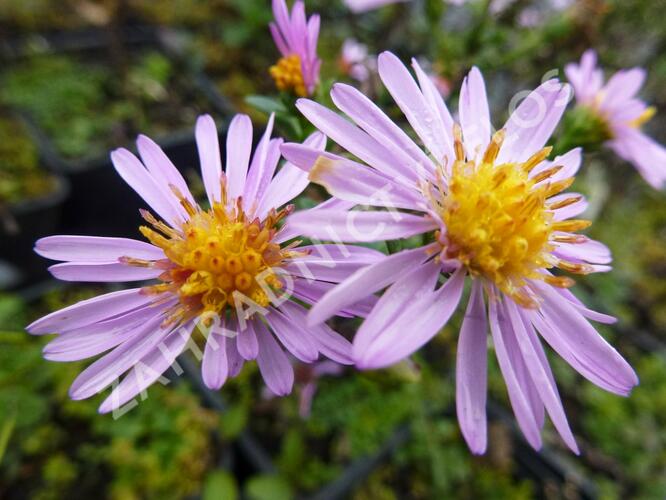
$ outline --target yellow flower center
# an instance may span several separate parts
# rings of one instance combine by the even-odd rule
[[[300,57],[295,54],[281,58],[276,64],[271,67],[269,71],[276,84],[277,88],[282,91],[292,91],[298,96],[303,97],[307,96],[307,90],[305,85]]]
[[[146,211],[142,212],[143,217],[153,227],[141,226],[140,231],[150,242],[163,250],[168,260],[160,264],[166,269],[159,278],[162,283],[144,288],[145,293],[156,293],[170,292],[179,297],[179,304],[169,317],[169,322],[180,321],[205,312],[223,315],[228,311],[232,314],[237,313],[242,304],[249,304],[248,299],[260,307],[267,307],[272,295],[283,287],[276,270],[283,260],[298,254],[290,249],[297,243],[283,247],[271,241],[275,234],[277,223],[291,211],[291,207],[278,211],[272,210],[264,221],[249,220],[241,208],[240,201],[231,209],[227,208],[226,201],[215,203],[207,212],[181,197],[181,203],[187,210],[189,218],[179,229],[175,229],[156,219]],[[139,259],[124,258],[125,262],[132,265],[156,265]]]
[[[547,199],[570,186],[574,178],[551,182],[547,180],[563,167],[557,165],[529,178],[529,173],[549,155],[551,148],[545,148],[523,163],[494,164],[504,137],[503,131],[496,133],[480,162],[465,160],[460,131],[456,126],[455,135],[456,160],[447,184],[440,182],[439,196],[431,198],[442,219],[445,230],[435,235],[442,245],[441,258],[458,260],[472,276],[483,277],[492,282],[503,292],[525,307],[535,307],[536,303],[525,286],[530,279],[545,280],[557,286],[571,286],[574,281],[564,277],[553,277],[542,273],[543,269],[558,267],[576,273],[591,272],[590,266],[562,261],[551,255],[557,241],[573,243],[587,241],[581,236],[561,233],[582,229],[589,225],[589,221],[573,220],[558,222],[553,220],[553,210],[575,203],[580,197],[574,195],[554,204],[548,204]]]

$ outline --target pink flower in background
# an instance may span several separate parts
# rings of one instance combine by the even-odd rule
[[[296,367],[296,378],[303,383],[300,393],[299,402],[299,414],[301,418],[309,418],[311,411],[313,400],[318,388],[318,380],[324,376],[337,376],[341,375],[344,369],[341,365],[329,360],[326,360],[312,364],[301,364]]]
[[[358,42],[353,39],[346,39],[342,47],[339,61],[341,69],[343,73],[360,82],[365,82],[370,78],[371,72],[376,69],[376,59],[369,56],[367,46]]]
[[[275,22],[270,23],[270,31],[282,57],[275,65],[270,68],[270,73],[280,91],[292,91],[299,96],[307,96],[312,95],[319,81],[321,61],[317,56],[317,47],[320,25],[320,17],[316,14],[306,20],[305,7],[302,0],[297,0],[294,4],[290,15],[285,0],[273,0],[272,5]]]
[[[344,0],[345,5],[351,10],[356,13],[360,13],[365,12],[379,8],[384,6],[401,2],[409,1],[411,0]]]
[[[45,358],[55,361],[74,361],[102,355],[76,378],[69,392],[73,399],[84,399],[104,390],[122,375],[128,373],[100,407],[100,412],[109,412],[131,400],[161,376],[190,342],[195,326],[208,333],[202,360],[202,378],[210,389],[220,388],[228,377],[237,375],[246,361],[256,359],[267,386],[278,396],[290,393],[294,376],[292,367],[281,345],[302,362],[314,362],[320,353],[340,363],[351,364],[351,344],[327,326],[305,327],[306,309],[292,298],[309,305],[354,271],[384,256],[374,250],[333,245],[300,246],[298,241],[286,244],[296,236],[288,224],[277,226],[293,207],[279,208],[301,193],[308,184],[307,173],[287,162],[277,171],[282,139],[271,139],[273,117],[252,155],[253,126],[246,115],[237,115],[228,126],[226,168],[223,173],[216,127],[210,115],[198,118],[196,134],[201,170],[210,208],[199,207],[179,172],[153,140],[141,135],[137,142],[141,160],[125,149],[117,149],[111,156],[117,172],[155,212],[141,211],[146,224],[139,229],[150,243],[131,239],[81,236],[52,236],[37,241],[36,252],[47,258],[64,262],[48,268],[56,278],[67,281],[100,282],[122,282],[156,280],[156,283],[107,294],[78,303],[37,320],[27,328],[33,334],[59,333],[44,349]],[[347,316],[367,313],[373,303],[362,301],[340,313]],[[316,132],[306,140],[308,147],[323,151],[326,137]],[[340,206],[341,202],[329,201],[320,208]]]
[[[552,79],[536,89],[519,105],[503,128],[493,135],[484,81],[475,67],[461,86],[458,126],[431,80],[414,59],[417,82],[396,56],[385,51],[378,59],[379,76],[426,149],[421,148],[370,100],[351,86],[336,83],[330,94],[334,104],[352,121],[310,100],[300,99],[296,106],[315,126],[360,162],[300,144],[283,144],[282,153],[290,162],[309,171],[310,179],[326,187],[332,195],[347,202],[374,206],[380,210],[342,212],[333,208],[290,215],[289,224],[303,234],[325,238],[333,234],[343,241],[369,241],[421,237],[424,245],[390,255],[358,271],[322,297],[308,315],[308,325],[320,324],[335,312],[386,289],[358,331],[353,343],[353,359],[362,370],[389,366],[414,353],[442,329],[461,302],[466,278],[471,279],[471,292],[459,338],[457,360],[457,410],[462,432],[473,453],[484,453],[487,444],[486,403],[486,350],[488,326],[518,424],[531,445],[539,449],[545,410],[571,450],[578,452],[539,335],[575,369],[602,388],[626,396],[639,381],[631,367],[598,333],[588,320],[611,323],[616,319],[587,309],[568,289],[574,280],[552,270],[581,274],[610,270],[611,252],[602,244],[576,233],[590,224],[576,217],[587,207],[582,195],[562,192],[570,186],[582,160],[579,148],[548,161],[551,148],[545,147],[568,102],[569,89]]]
[[[602,69],[597,66],[597,56],[593,50],[588,50],[583,55],[579,64],[572,63],[567,65],[565,69],[566,76],[573,87],[578,105],[591,110],[601,121],[606,128],[607,145],[621,158],[632,163],[647,182],[656,189],[662,189],[666,183],[666,149],[639,130],[655,114],[655,108],[649,106],[636,96],[646,79],[646,70],[639,68],[618,71],[605,83]]]

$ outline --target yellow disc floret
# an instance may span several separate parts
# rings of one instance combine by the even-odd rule
[[[456,130],[456,158],[446,185],[437,191],[441,194],[433,200],[442,219],[444,230],[436,235],[442,246],[441,258],[456,260],[466,267],[472,276],[482,277],[492,282],[503,292],[525,307],[535,306],[530,294],[524,289],[528,279],[544,279],[558,286],[570,286],[571,282],[568,278],[556,278],[542,272],[555,266],[578,273],[589,271],[584,265],[563,262],[553,256],[554,242],[563,237],[560,232],[581,229],[587,226],[589,222],[573,220],[558,222],[553,220],[553,207],[547,203],[547,199],[565,189],[573,182],[573,178],[551,182],[546,181],[562,168],[558,166],[546,169],[534,176],[529,175],[531,170],[548,156],[551,148],[545,148],[523,163],[494,164],[503,140],[503,131],[497,132],[481,161],[467,161],[464,155],[459,130]],[[571,204],[581,198],[574,197],[559,203]],[[567,236],[573,243],[576,237]]]
[[[165,271],[159,278],[164,283],[145,288],[147,293],[159,293],[170,291],[181,299],[175,320],[182,320],[185,316],[209,312],[223,315],[227,309],[234,315],[237,304],[236,299],[238,293],[265,308],[270,302],[269,292],[280,289],[282,285],[276,270],[283,260],[294,255],[290,247],[282,248],[271,240],[275,234],[278,221],[288,214],[290,208],[279,211],[272,210],[263,222],[258,219],[248,220],[239,201],[233,209],[228,209],[224,203],[215,203],[209,211],[191,205],[187,200],[180,198],[189,214],[189,219],[178,229],[171,228],[144,211],[143,216],[153,227],[143,226],[139,229],[149,241],[163,250],[168,260],[164,263]],[[129,264],[142,265],[142,261],[132,259]]]
[[[296,54],[292,54],[282,58],[274,65],[269,70],[270,74],[274,80],[278,89],[282,91],[291,91],[298,96],[303,97],[307,96],[307,90],[305,85],[300,57]]]

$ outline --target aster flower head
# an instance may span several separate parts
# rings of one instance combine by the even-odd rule
[[[320,25],[320,17],[316,14],[307,19],[304,4],[302,0],[295,1],[290,15],[285,0],[272,0],[272,6],[275,22],[270,23],[270,30],[276,45],[282,56],[278,62],[270,68],[270,72],[279,90],[291,92],[301,97],[312,95],[319,81],[321,61],[317,56],[317,47]]]
[[[581,194],[566,193],[581,162],[580,149],[549,160],[550,147],[544,147],[561,117],[568,100],[569,89],[554,80],[543,83],[517,107],[503,128],[493,134],[484,81],[475,67],[462,84],[457,125],[429,77],[414,59],[417,82],[393,53],[379,55],[379,76],[424,146],[424,150],[365,96],[348,85],[336,84],[330,94],[335,105],[354,122],[310,100],[298,101],[299,110],[320,130],[361,162],[298,144],[287,144],[282,147],[284,157],[310,172],[310,179],[326,187],[337,198],[378,208],[371,211],[341,213],[335,210],[295,214],[288,221],[305,234],[323,237],[325,231],[347,241],[396,239],[422,235],[423,246],[393,254],[357,272],[324,296],[308,314],[309,324],[318,324],[342,307],[386,289],[359,329],[353,343],[353,359],[361,369],[386,367],[408,356],[428,342],[445,325],[462,300],[465,280],[471,281],[471,292],[460,334],[457,357],[457,410],[462,431],[473,453],[483,453],[486,447],[486,343],[489,330],[519,425],[531,445],[539,449],[545,409],[568,445],[577,451],[539,335],[574,368],[601,388],[626,396],[638,380],[628,363],[598,334],[588,320],[612,323],[614,318],[589,310],[569,291],[573,275],[609,270],[610,252],[605,246],[578,233],[590,223],[577,217],[587,206]]]
[[[641,131],[641,127],[653,117],[656,110],[637,97],[646,77],[646,72],[641,67],[618,71],[605,84],[603,71],[597,64],[597,56],[593,50],[588,50],[583,55],[579,64],[571,63],[565,67],[566,76],[574,89],[578,108],[581,112],[586,113],[597,126],[602,141],[623,159],[632,163],[647,182],[656,189],[662,189],[666,184],[666,149]]]
[[[343,44],[340,55],[339,64],[343,73],[360,82],[365,82],[370,78],[371,72],[376,68],[376,61],[374,57],[369,56],[367,46],[353,39],[346,39]]]
[[[148,242],[130,239],[80,236],[52,236],[37,241],[36,250],[41,256],[63,262],[48,268],[55,277],[64,281],[107,282],[154,281],[143,286],[98,296],[45,316],[27,327],[32,334],[59,333],[44,349],[45,358],[55,361],[74,361],[102,355],[77,377],[69,392],[73,399],[85,399],[103,390],[123,375],[127,374],[100,407],[101,412],[109,412],[128,402],[162,375],[186,347],[200,354],[197,329],[206,337],[202,361],[203,380],[210,389],[217,389],[239,372],[245,361],[256,360],[268,388],[278,396],[290,393],[295,375],[283,347],[302,362],[314,362],[320,353],[337,362],[351,364],[351,344],[327,326],[305,327],[306,304],[311,304],[350,273],[384,255],[373,250],[321,245],[302,246],[288,225],[278,225],[293,208],[283,206],[303,191],[308,184],[307,173],[287,162],[278,170],[282,140],[271,138],[273,117],[252,155],[252,124],[246,115],[237,115],[230,123],[226,143],[226,168],[223,172],[216,126],[209,115],[198,118],[196,137],[209,208],[202,208],[193,198],[182,176],[155,142],[141,135],[137,142],[141,160],[125,149],[118,149],[110,155],[117,172],[155,212],[141,211],[146,224],[139,229]],[[316,132],[305,141],[316,150],[324,149],[326,137]],[[346,309],[342,315],[364,314],[372,303],[368,301]],[[337,206],[335,200],[324,206]]]

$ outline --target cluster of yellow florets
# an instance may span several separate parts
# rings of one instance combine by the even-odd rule
[[[442,195],[436,202],[447,233],[436,235],[443,243],[444,258],[459,260],[473,276],[481,276],[493,282],[499,289],[525,307],[535,306],[523,288],[527,279],[547,279],[555,285],[570,286],[571,279],[550,277],[540,271],[557,266],[573,272],[584,272],[588,269],[555,259],[551,253],[558,238],[573,238],[569,235],[561,237],[553,234],[558,231],[575,231],[588,226],[588,221],[573,220],[558,222],[553,220],[553,209],[558,207],[547,204],[547,199],[570,186],[574,178],[543,183],[563,167],[554,166],[530,178],[529,172],[549,155],[551,148],[545,148],[523,163],[494,164],[503,139],[503,131],[494,136],[481,162],[466,161],[460,140],[456,141],[456,158],[447,185],[442,188]],[[573,196],[558,205],[573,203],[581,198]]]
[[[152,293],[171,291],[179,296],[184,311],[222,313],[227,307],[234,311],[238,304],[237,293],[263,307],[270,303],[269,292],[283,287],[276,273],[276,268],[291,252],[270,241],[275,233],[275,225],[287,212],[271,213],[263,223],[257,219],[249,221],[239,206],[229,211],[222,203],[216,203],[208,212],[192,206],[189,220],[184,223],[179,232],[144,214],[155,229],[143,225],[140,230],[153,244],[163,249],[169,263],[160,278],[164,283],[147,288]]]
[[[298,96],[303,97],[307,96],[307,90],[305,85],[300,57],[296,53],[282,58],[274,65],[269,70],[270,74],[274,80],[278,89],[282,91],[292,91]]]

